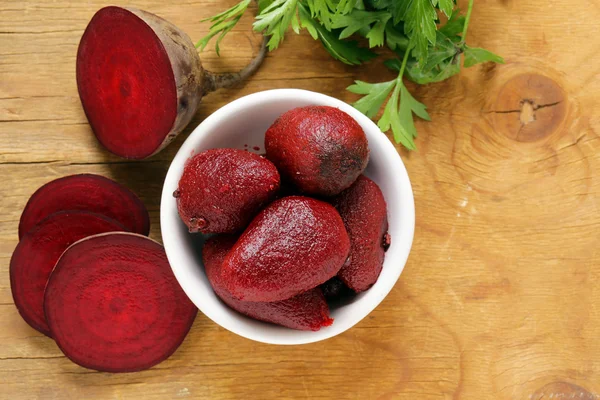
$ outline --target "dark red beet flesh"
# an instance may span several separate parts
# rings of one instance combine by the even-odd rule
[[[177,115],[177,92],[174,74],[169,57],[162,43],[151,27],[130,11],[117,7],[106,7],[96,13],[85,30],[78,48],[76,71],[78,89],[84,110],[94,133],[103,146],[113,153],[122,157],[138,159],[148,157],[158,150],[173,126]]]
[[[329,316],[329,308],[319,288],[313,289],[288,299],[276,302],[250,302],[237,300],[225,289],[221,276],[221,270],[224,259],[235,243],[236,238],[232,236],[214,236],[204,244],[203,253],[203,260],[206,274],[217,296],[231,308],[243,314],[255,319],[299,330],[309,330],[316,331],[323,327],[331,325],[334,321]]]
[[[276,196],[280,183],[279,173],[272,163],[259,155],[235,149],[213,149],[195,155],[187,162],[175,195],[180,216],[191,232],[214,233],[231,233],[243,230],[261,208]]]
[[[125,228],[117,222],[102,215],[81,211],[66,211],[53,214],[39,223],[24,236],[17,246],[12,256],[10,264],[10,277],[12,294],[15,304],[24,320],[35,329],[49,336],[50,332],[44,315],[43,304],[44,291],[49,275],[63,252],[73,243],[88,236],[111,231],[121,231]]]
[[[285,300],[316,287],[336,275],[346,260],[349,253],[350,242],[340,215],[330,204],[307,197],[293,196],[277,200],[260,212],[240,237],[223,263],[222,277],[225,288],[238,300],[266,302]]]
[[[331,196],[337,194],[350,186],[366,167],[369,156],[368,142],[363,129],[352,117],[336,108],[324,106],[308,106],[291,110],[281,115],[266,132],[265,143],[267,158],[275,164],[284,178],[291,181],[302,191],[308,194]]]
[[[193,323],[197,310],[177,283],[161,245],[141,235],[122,233],[112,233],[89,237],[74,244],[62,255],[49,279],[45,293],[44,309],[53,338],[67,357],[83,367],[108,372],[131,372],[149,368],[169,357],[181,344]]]
[[[57,179],[46,184],[37,190],[30,198],[21,216],[19,227],[19,238],[21,238],[34,226],[49,215],[59,211],[74,210],[88,211],[104,215],[121,223],[129,231],[145,235],[149,234],[150,222],[148,213],[144,205],[136,195],[125,187],[105,177],[92,174],[79,174]]]
[[[380,189],[376,183],[364,176],[360,176],[352,186],[333,199],[333,203],[339,212],[343,220],[350,238],[351,247],[350,254],[350,263],[342,268],[338,275],[345,284],[356,292],[361,292],[371,287],[377,280],[381,271],[386,251],[390,244],[390,238],[387,232],[388,228],[387,209],[386,202]]]

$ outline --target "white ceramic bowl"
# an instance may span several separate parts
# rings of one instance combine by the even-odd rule
[[[415,219],[413,194],[407,172],[394,146],[370,119],[349,105],[337,99],[319,93],[294,89],[278,89],[252,94],[231,102],[208,117],[192,132],[175,157],[168,171],[163,188],[160,211],[162,236],[169,261],[177,279],[187,295],[204,314],[219,325],[241,336],[261,342],[276,344],[302,344],[323,340],[344,332],[367,316],[389,293],[397,281],[407,260],[413,240]],[[257,321],[244,316],[229,308],[215,295],[205,275],[201,257],[202,235],[189,233],[179,217],[173,193],[177,188],[186,160],[193,154],[212,148],[236,148],[253,150],[260,153],[264,148],[264,133],[277,117],[290,109],[308,105],[324,105],[336,107],[352,116],[363,128],[368,139],[370,150],[370,161],[365,173],[379,185],[387,202],[391,245],[387,252],[381,275],[374,286],[351,300],[332,309],[333,324],[316,332],[294,330]]]

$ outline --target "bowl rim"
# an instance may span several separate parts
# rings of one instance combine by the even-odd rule
[[[373,121],[350,105],[338,99],[321,93],[300,89],[287,89],[283,88],[261,91],[244,96],[224,105],[203,120],[186,139],[171,162],[163,184],[160,207],[161,236],[171,268],[178,282],[188,297],[200,311],[215,323],[231,332],[248,339],[269,344],[291,345],[312,343],[336,336],[351,328],[372,312],[384,299],[396,284],[406,264],[413,243],[415,226],[415,210],[412,186],[405,166],[398,152],[386,135],[382,133]],[[173,213],[166,211],[175,204],[169,185],[174,180],[178,181],[181,176],[175,176],[177,170],[185,163],[202,139],[209,136],[220,120],[249,105],[255,106],[263,102],[283,101],[291,99],[300,99],[317,104],[325,104],[338,108],[352,116],[363,128],[367,125],[369,133],[365,128],[369,141],[375,139],[385,155],[386,163],[391,163],[394,170],[395,184],[399,183],[400,197],[403,203],[403,218],[401,226],[402,235],[407,239],[404,243],[393,242],[393,246],[400,249],[394,261],[397,271],[393,276],[367,304],[362,304],[354,314],[349,322],[342,326],[334,324],[317,332],[303,332],[300,338],[293,340],[288,336],[283,338],[264,336],[242,330],[237,322],[223,321],[207,307],[203,307],[203,303],[195,300],[197,291],[191,280],[186,279],[185,270],[190,266],[184,266],[176,259],[179,252],[174,236],[166,232],[173,224]],[[358,305],[360,300],[353,304]],[[222,307],[227,307],[223,302]]]

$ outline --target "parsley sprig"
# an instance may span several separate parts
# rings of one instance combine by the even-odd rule
[[[315,40],[320,41],[332,57],[349,65],[359,65],[377,56],[371,49],[386,46],[394,57],[384,62],[386,66],[399,74],[394,80],[376,83],[357,81],[348,87],[349,91],[363,96],[352,105],[374,120],[380,115],[378,126],[384,132],[391,130],[395,141],[412,150],[416,149],[415,140],[417,133],[414,116],[429,121],[430,117],[426,110],[426,106],[413,97],[404,83],[404,77],[418,84],[439,82],[459,73],[464,60],[464,66],[468,67],[485,62],[504,63],[501,57],[485,49],[471,47],[466,44],[466,37],[472,13],[474,0],[470,0],[466,15],[462,15],[456,6],[455,0],[258,0],[258,9],[253,28],[269,37],[268,47],[271,52],[281,44],[289,28],[298,33],[305,28]],[[204,21],[213,22],[209,32],[196,46],[203,50],[212,38],[217,37],[216,50],[218,54],[220,41],[237,23],[250,6],[251,0],[243,0],[227,10]],[[445,15],[448,21],[444,24],[440,23],[440,15]]]

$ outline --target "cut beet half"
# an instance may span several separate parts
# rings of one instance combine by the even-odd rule
[[[96,137],[111,152],[124,158],[141,159],[151,156],[168,144],[191,119],[199,103],[203,73],[197,52],[188,36],[170,23],[152,14],[140,10],[111,7],[100,9],[93,17],[83,35],[78,49],[76,69],[78,89],[84,110]]]
[[[213,237],[205,242],[202,254],[206,274],[217,296],[227,305],[240,313],[255,319],[298,330],[318,331],[323,327],[330,326],[334,321],[330,317],[328,304],[319,288],[312,289],[286,300],[274,302],[248,302],[235,299],[226,289],[222,281],[221,270],[224,259],[235,243],[236,239],[234,236],[223,235]]]
[[[49,276],[57,261],[61,255],[70,245],[83,238],[100,233],[115,231],[121,231],[125,229],[122,225],[115,221],[102,215],[81,211],[67,211],[53,214],[42,221],[26,234],[18,244],[12,256],[10,264],[10,277],[12,294],[15,304],[24,320],[35,329],[49,336],[49,329],[44,315],[43,304],[44,290]]]
[[[181,344],[188,332],[197,313],[197,309],[184,293],[172,272],[163,247],[156,242],[141,235],[124,233],[109,233],[86,238],[74,244],[65,251],[49,278],[45,293],[44,308],[52,336],[65,355],[80,366],[105,372],[129,372],[147,369],[168,358]]]
[[[93,17],[82,36],[77,53],[76,74],[79,94],[86,115],[94,133],[102,145],[118,156],[135,159],[146,158],[162,150],[183,130],[193,117],[203,96],[220,88],[230,87],[246,79],[256,71],[264,59],[267,49],[268,37],[264,38],[260,51],[245,68],[236,73],[215,74],[203,69],[196,49],[190,38],[173,24],[155,15],[138,9],[111,6],[100,9]]]
[[[19,227],[19,235],[20,239],[32,228],[42,220],[48,216],[59,211],[74,210],[88,211],[104,215],[121,223],[129,231],[145,235],[149,234],[150,222],[148,212],[142,201],[132,192],[125,187],[105,177],[92,174],[79,174],[57,179],[46,184],[37,190],[30,198],[21,216]]]

